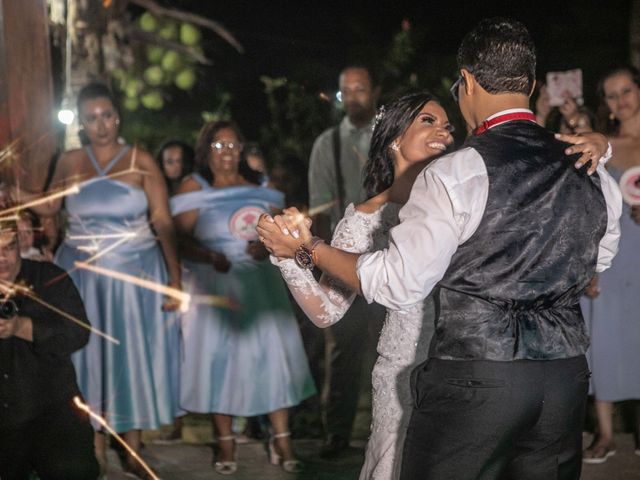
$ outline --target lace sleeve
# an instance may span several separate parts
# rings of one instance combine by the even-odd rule
[[[288,259],[279,261],[272,259],[272,262],[280,268],[281,273],[295,300],[312,322],[318,327],[325,328],[339,321],[344,315],[355,298],[355,294],[345,289],[334,289],[330,284],[325,284],[322,278],[320,283],[314,278],[311,271],[299,268],[293,259]]]
[[[345,287],[338,281],[323,274],[319,282],[313,277],[311,271],[299,268],[293,259],[279,260],[272,258],[272,263],[279,267],[282,275],[296,301],[312,322],[318,327],[325,328],[339,321],[347,311],[355,299],[356,293]],[[350,216],[342,220],[336,228],[332,242],[332,246],[346,251],[357,253],[363,253],[369,250],[372,244],[370,231],[365,231],[368,224],[362,224],[352,221],[358,217]]]

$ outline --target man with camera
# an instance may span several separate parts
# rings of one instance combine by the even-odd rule
[[[93,451],[93,431],[86,415],[73,406],[73,398],[79,395],[75,373],[70,357],[73,352],[83,347],[89,339],[89,330],[76,322],[89,326],[83,304],[73,283],[63,270],[50,263],[21,259],[16,221],[0,217],[0,480],[25,480],[34,472],[43,480],[95,480],[99,474],[99,467]]]

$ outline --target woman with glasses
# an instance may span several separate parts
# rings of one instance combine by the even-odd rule
[[[257,239],[255,227],[260,215],[282,207],[283,194],[251,183],[243,174],[240,167],[242,137],[232,122],[220,121],[206,124],[201,131],[196,146],[196,172],[184,181],[171,203],[176,227],[179,233],[184,270],[184,288],[192,295],[191,306],[183,318],[184,353],[181,369],[181,406],[187,411],[212,414],[218,446],[215,468],[218,473],[231,474],[236,471],[235,446],[231,428],[232,416],[250,416],[268,414],[274,431],[269,445],[271,460],[290,472],[300,471],[301,464],[293,456],[288,427],[288,409],[315,393],[298,327],[280,275],[267,259],[268,253]]]

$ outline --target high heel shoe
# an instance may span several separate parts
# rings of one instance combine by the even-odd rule
[[[290,473],[298,473],[302,472],[303,468],[302,462],[296,459],[284,460],[282,456],[277,451],[275,445],[275,440],[278,438],[283,438],[288,437],[292,434],[289,432],[282,432],[284,433],[274,434],[269,439],[268,446],[269,460],[272,465],[280,465],[285,472]]]
[[[237,463],[234,459],[230,461],[216,461],[214,464],[214,468],[217,473],[224,475],[230,475],[234,474],[237,470]],[[218,443],[228,441],[234,441],[234,435],[228,435],[226,436],[221,436],[217,438]]]

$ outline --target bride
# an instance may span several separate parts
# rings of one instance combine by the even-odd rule
[[[399,223],[398,212],[408,199],[415,178],[428,163],[444,153],[453,142],[451,126],[445,111],[430,93],[422,92],[403,96],[381,110],[376,118],[368,160],[364,170],[364,185],[370,199],[361,204],[348,206],[334,233],[331,246],[348,252],[361,253],[376,251],[388,247],[388,231]],[[377,348],[379,356],[373,371],[373,405],[371,431],[359,480],[389,480],[398,478],[406,429],[412,409],[412,397],[409,379],[412,369],[426,360],[428,348],[415,348],[429,344],[434,328],[435,313],[433,301],[429,298],[402,311],[388,310]],[[288,208],[277,222],[283,230],[275,228],[274,219],[264,214],[257,228],[261,239],[274,255],[272,262],[278,266],[295,299],[313,323],[322,328],[330,326],[341,319],[357,294],[325,274],[317,282],[309,269],[303,268],[304,258],[293,259],[303,239],[309,237],[309,223],[296,208]],[[603,154],[607,146],[603,136],[595,134],[587,137],[562,137],[576,144],[568,153],[592,151]],[[287,225],[288,235],[282,222],[285,216]],[[586,156],[578,162],[580,167]]]

